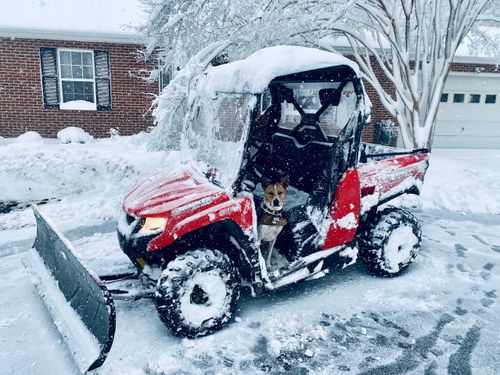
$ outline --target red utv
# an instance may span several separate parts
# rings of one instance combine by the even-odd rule
[[[305,279],[317,278],[328,270],[341,269],[360,258],[370,271],[380,276],[395,276],[404,271],[417,256],[421,239],[420,225],[410,212],[397,208],[378,209],[381,205],[402,194],[419,192],[428,163],[428,150],[404,152],[361,143],[361,134],[369,115],[369,105],[357,67],[349,60],[335,54],[299,47],[274,47],[262,50],[244,60],[209,69],[197,85],[197,108],[185,131],[183,154],[189,162],[181,166],[172,166],[139,182],[125,198],[118,228],[119,244],[140,272],[154,268],[161,270],[155,298],[157,310],[163,322],[175,333],[192,337],[210,333],[226,324],[234,313],[242,283],[250,286],[254,294],[272,291]],[[258,183],[263,176],[270,178],[277,173],[287,174],[290,183],[285,209],[288,222],[279,235],[275,247],[279,257],[269,271],[262,261],[256,227],[256,203],[263,198]]]
[[[421,241],[421,231],[417,219],[409,212],[400,208],[380,206],[405,193],[418,194],[428,165],[429,150],[408,151],[361,143],[361,134],[369,119],[370,105],[356,64],[342,56],[309,48],[280,46],[263,49],[243,60],[207,69],[189,95],[190,108],[181,143],[182,164],[171,166],[138,182],[123,201],[123,212],[118,223],[118,236],[121,248],[137,268],[137,275],[114,275],[98,278],[80,263],[69,242],[35,209],[38,233],[30,261],[35,274],[49,268],[50,273],[37,280],[39,286],[54,277],[62,294],[59,300],[70,305],[91,334],[90,342],[97,342],[82,363],[82,369],[95,368],[103,363],[113,341],[115,318],[112,298],[105,284],[135,277],[144,282],[146,291],[143,296],[153,296],[161,320],[176,334],[191,337],[206,335],[224,326],[234,313],[242,285],[250,287],[254,295],[270,292],[302,280],[312,279],[354,263],[359,257],[369,271],[381,276],[395,276],[404,272],[417,256]],[[256,207],[262,199],[261,178],[271,178],[277,174],[287,175],[289,182],[284,210],[287,220],[275,243],[274,257],[269,270],[263,260],[257,233]],[[127,290],[109,290],[116,297],[139,297]],[[57,295],[40,288],[44,297]]]

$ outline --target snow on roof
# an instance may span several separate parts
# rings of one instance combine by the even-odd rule
[[[468,59],[480,62],[489,63],[498,63],[498,58],[485,51],[474,49],[470,38],[470,34],[468,34],[459,46],[456,52],[454,60],[459,61]],[[335,50],[347,54],[352,53],[351,45],[345,36],[327,36],[319,39],[319,45],[325,48]],[[484,27],[483,29],[493,38],[500,38],[500,27]],[[379,48],[378,41],[375,40],[372,35],[368,34],[365,36],[369,42],[375,49]],[[383,43],[384,48],[388,48],[390,46],[386,43]]]
[[[140,0],[87,0],[83,1],[67,0],[14,0],[12,1],[3,1],[0,12],[0,36],[26,37],[43,38],[49,39],[50,34],[55,38],[59,35],[68,39],[72,35],[79,41],[78,34],[87,36],[87,40],[93,40],[92,36],[95,36],[96,41],[105,40],[107,35],[111,40],[117,37],[137,39],[138,34],[134,27],[141,25],[147,21],[147,15],[142,7]]]
[[[258,50],[245,59],[207,69],[207,76],[202,81],[201,86],[207,93],[222,92],[253,93],[261,93],[275,77],[311,70],[343,65],[351,67],[359,75],[359,70],[357,64],[341,55],[317,49],[297,46],[275,46]]]

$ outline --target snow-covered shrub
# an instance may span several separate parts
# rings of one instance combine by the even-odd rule
[[[118,139],[120,137],[120,133],[118,129],[112,128],[109,129],[110,138],[116,140],[114,139]]]
[[[60,141],[60,142],[65,144],[72,143],[78,143],[82,144],[91,141],[93,137],[88,133],[82,129],[77,127],[68,127],[63,129],[57,133],[57,137]]]
[[[39,143],[43,142],[43,140],[40,134],[34,131],[29,131],[25,133],[18,136],[15,141],[17,143]]]

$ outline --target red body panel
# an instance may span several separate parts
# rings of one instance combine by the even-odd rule
[[[362,163],[358,165],[360,184],[360,192],[362,199],[362,212],[366,211],[370,206],[374,206],[384,199],[389,198],[402,192],[415,188],[419,190],[423,182],[428,163],[429,154],[425,153],[420,153],[366,163]]]
[[[168,219],[164,232],[149,243],[148,248],[150,252],[166,247],[182,236],[212,223],[226,219],[232,219],[245,231],[251,231],[253,217],[252,212],[253,200],[250,195],[243,195],[234,198],[229,196],[225,190],[211,183],[205,178],[196,174],[190,170],[186,169],[176,175],[163,171],[140,181],[124,199],[123,208],[128,214],[138,217],[163,217]]]
[[[329,212],[331,219],[331,223],[327,232],[323,247],[323,251],[352,241],[357,231],[359,221],[360,205],[360,189],[359,178],[357,170],[352,169],[346,171],[343,177],[340,181],[337,187],[334,200],[329,208]]]
[[[162,171],[150,177],[141,180],[125,198],[123,205],[124,211],[136,217],[163,217],[168,219],[164,232],[149,242],[148,252],[164,248],[173,243],[176,239],[210,224],[230,218],[246,233],[251,232],[254,219],[253,198],[251,194],[242,194],[233,198],[223,189],[215,185],[202,176],[189,169],[184,169],[177,173]],[[329,208],[329,225],[325,233],[323,249],[329,249],[352,241],[357,231],[361,213],[376,205],[382,200],[415,187],[419,188],[423,180],[427,166],[429,154],[421,153],[396,158],[359,164],[358,169],[347,170],[338,184],[333,202]]]

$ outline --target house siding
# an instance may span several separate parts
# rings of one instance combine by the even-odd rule
[[[56,137],[58,131],[69,126],[79,127],[96,137],[109,137],[109,128],[119,129],[121,135],[129,135],[145,130],[152,125],[153,121],[149,110],[153,96],[158,91],[157,84],[148,83],[143,79],[154,66],[153,62],[140,61],[137,51],[142,47],[136,44],[98,43],[49,40],[0,38],[0,135],[4,137],[15,137],[27,131],[36,131],[45,137]],[[105,50],[109,52],[111,75],[112,109],[108,111],[92,111],[44,109],[40,72],[40,47],[68,48],[94,50]]]

